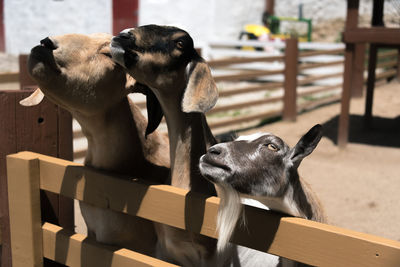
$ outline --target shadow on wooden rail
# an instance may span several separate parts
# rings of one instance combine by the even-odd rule
[[[75,163],[30,152],[22,152],[7,156],[7,164],[13,262],[16,266],[36,266],[43,261],[43,256],[67,263],[74,262],[73,266],[84,266],[80,259],[82,242],[89,242],[98,255],[104,255],[104,246],[88,241],[82,236],[63,232],[61,228],[47,223],[41,226],[39,188],[83,201],[100,207],[106,208],[192,231],[211,237],[216,238],[216,219],[219,203],[218,197],[209,197],[199,194],[193,194],[185,190],[165,185],[152,185],[132,179],[123,179],[99,172]],[[298,218],[288,217],[282,214],[245,206],[246,226],[238,226],[231,242],[312,265],[361,266],[394,266],[400,262],[400,242],[395,241]],[[113,249],[106,253],[112,253],[112,266],[128,266],[124,263],[135,263],[141,266],[171,266],[158,260],[132,252]],[[201,221],[188,217],[187,209],[202,207]],[[117,255],[128,256],[118,260]],[[59,238],[53,238],[58,232]]]

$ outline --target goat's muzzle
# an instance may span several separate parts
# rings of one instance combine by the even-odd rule
[[[226,152],[223,146],[217,145],[210,148],[205,155],[200,158],[199,166],[201,174],[212,182],[214,183],[218,183],[224,180],[224,178],[231,175],[232,171],[226,158]]]

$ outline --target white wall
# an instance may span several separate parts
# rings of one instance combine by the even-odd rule
[[[192,0],[188,1],[180,0],[141,0],[139,4],[139,25],[150,24],[172,25],[177,26],[189,32],[193,38],[196,46],[200,46],[206,41],[219,39],[237,39],[245,24],[254,23],[261,23],[261,18],[264,7],[265,0],[204,0]]]
[[[68,33],[83,33],[85,34],[99,32],[112,32],[112,0],[4,0],[4,18],[6,46],[6,52],[11,54],[28,53],[32,47],[38,44],[41,39],[51,35],[58,35]]]

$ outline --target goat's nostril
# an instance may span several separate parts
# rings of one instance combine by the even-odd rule
[[[46,38],[40,41],[41,45],[49,49],[53,50],[57,49],[57,47],[55,43],[48,37],[46,37]]]
[[[221,153],[221,149],[217,147],[213,146],[214,147],[209,148],[208,153],[216,155],[220,155]]]

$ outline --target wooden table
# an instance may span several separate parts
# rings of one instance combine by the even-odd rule
[[[347,0],[347,16],[345,28],[343,35],[343,41],[346,45],[345,54],[345,59],[343,83],[343,88],[341,104],[341,111],[339,120],[338,139],[338,146],[344,148],[348,142],[349,120],[350,101],[352,96],[362,97],[364,61],[364,56],[367,43],[370,44],[368,66],[368,74],[365,112],[364,116],[366,126],[371,125],[372,115],[373,94],[375,81],[375,71],[377,59],[377,53],[378,47],[394,47],[400,49],[400,28],[385,28],[383,21],[384,0],[373,0],[373,14],[370,28],[362,28],[358,27],[358,18],[359,0]],[[400,78],[400,72],[398,72],[398,78]]]

